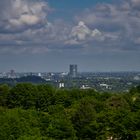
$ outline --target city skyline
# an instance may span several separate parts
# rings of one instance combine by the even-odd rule
[[[82,72],[102,72],[125,71],[140,71],[140,20],[139,16],[140,14],[140,0],[117,0],[119,1],[111,0],[70,0],[72,1],[62,0],[59,1],[55,0],[4,0],[0,2],[0,72],[8,71],[12,68],[18,72],[64,72],[69,70],[69,64],[78,64],[78,69]]]

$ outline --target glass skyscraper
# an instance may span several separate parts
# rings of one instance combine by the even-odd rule
[[[72,63],[69,67],[69,76],[74,78],[77,77],[77,65],[73,64]]]

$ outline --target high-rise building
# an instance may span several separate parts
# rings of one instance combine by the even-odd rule
[[[10,69],[9,76],[7,77],[12,78],[16,78],[16,74],[15,70],[12,69],[11,71]]]
[[[77,65],[73,64],[69,66],[69,76],[74,78],[77,77]]]

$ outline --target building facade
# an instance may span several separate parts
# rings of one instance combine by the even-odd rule
[[[69,67],[69,76],[73,78],[77,77],[77,65],[73,64],[72,63]]]

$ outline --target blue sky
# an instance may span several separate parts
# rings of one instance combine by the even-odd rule
[[[53,17],[51,17],[51,19],[54,18],[60,17],[64,19],[69,21],[69,19],[70,21],[73,15],[74,17],[75,13],[76,12],[80,12],[84,9],[89,8],[91,8],[97,4],[104,3],[111,3],[115,0],[81,0],[83,1],[79,0],[58,0],[60,1],[54,0],[47,0],[47,1],[51,7],[53,7],[55,10],[55,12],[52,12]]]
[[[139,16],[140,14],[140,0],[118,0],[117,2],[114,0],[4,0],[0,2],[0,72],[14,69],[19,72],[26,71],[41,71],[45,72],[56,71],[68,71],[69,64],[77,64],[79,68],[79,71],[140,71],[140,20]]]
[[[112,3],[113,0],[58,0],[60,1],[52,0],[48,0],[48,2],[50,5],[51,6],[57,9],[61,9],[59,10],[63,9],[68,10],[72,9],[70,10],[74,9],[79,8],[79,9],[92,7],[92,6],[97,4],[98,3],[106,3],[104,2],[108,3]]]

